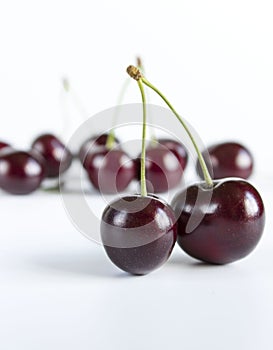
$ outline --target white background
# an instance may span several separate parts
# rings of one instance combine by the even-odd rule
[[[272,246],[272,222],[270,215],[272,196],[272,166],[271,127],[269,123],[273,115],[273,50],[272,46],[273,24],[273,5],[271,1],[216,1],[92,1],[37,1],[1,0],[0,6],[0,139],[10,141],[14,146],[27,148],[36,134],[45,130],[63,134],[62,108],[60,104],[61,78],[67,75],[85,107],[85,117],[115,105],[119,90],[126,77],[126,67],[135,61],[135,55],[142,55],[148,79],[159,87],[173,103],[177,110],[191,122],[207,144],[222,140],[240,140],[251,149],[255,157],[256,169],[253,181],[263,195],[267,209],[267,225],[264,237],[256,252],[247,259],[229,266],[215,267],[200,265],[185,256],[177,249],[170,262],[160,270],[142,278],[129,277],[116,269],[107,260],[101,247],[93,244],[80,235],[70,222],[58,196],[39,193],[26,197],[14,197],[1,193],[0,204],[0,348],[6,350],[29,349],[181,349],[272,349],[271,325],[273,321]],[[139,102],[139,92],[132,82],[124,102]],[[69,129],[63,135],[64,139],[84,119],[75,113]],[[150,94],[151,102],[161,104],[158,98]],[[93,203],[102,204],[98,198]]]

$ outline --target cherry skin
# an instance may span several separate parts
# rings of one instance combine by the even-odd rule
[[[204,185],[198,184],[193,185],[180,193],[173,199],[172,206],[178,219],[178,243],[183,250],[191,256],[195,258],[209,263],[218,264],[223,264],[230,263],[243,258],[249,254],[257,245],[262,235],[265,222],[265,214],[263,202],[257,190],[250,184],[243,180],[229,178],[215,181],[212,189],[205,188]]]
[[[158,139],[157,141],[160,145],[164,146],[172,152],[177,158],[181,166],[182,170],[185,170],[187,163],[188,159],[188,155],[186,149],[182,143],[176,141],[171,139],[164,138],[162,139]]]
[[[30,152],[9,150],[11,151],[6,152],[0,156],[0,187],[7,192],[14,194],[27,194],[32,192],[36,190],[40,185],[45,175],[45,170],[41,159],[37,154]]]
[[[70,166],[72,162],[73,157],[71,153],[59,139],[55,136],[51,134],[43,134],[38,137],[34,140],[32,144],[32,148],[41,154],[45,160],[46,173],[46,177],[50,178],[54,178],[59,176],[59,174],[64,173]]]
[[[0,151],[5,148],[9,148],[11,146],[7,143],[5,142],[1,142],[0,140]]]
[[[182,145],[176,145],[175,141],[165,139],[163,140],[159,140],[157,144],[149,146],[146,151],[146,176],[147,184],[149,192],[153,192],[158,193],[165,192],[177,186],[181,180],[185,166],[187,161],[187,156],[184,149]],[[140,158],[135,160],[137,168],[138,179],[140,179]]]
[[[103,134],[94,136],[85,141],[82,145],[79,152],[78,156],[81,162],[84,164],[85,159],[88,154],[97,150],[97,146],[105,146],[108,138],[109,134],[105,133]],[[114,138],[114,143],[113,147],[119,144],[119,140],[116,138]]]
[[[224,143],[217,144],[208,148],[208,153],[210,160],[210,162],[205,157],[205,161],[206,159],[209,166],[211,161],[212,172],[211,170],[210,172],[214,179],[220,179],[226,177],[239,177],[245,179],[249,178],[253,171],[253,157],[249,150],[241,144],[233,142],[226,142]],[[197,164],[198,173],[200,174],[200,168]]]
[[[95,153],[95,151],[88,154],[85,160],[84,165],[86,171],[90,180],[94,187],[102,193],[111,194],[119,192],[124,191],[135,176],[135,165],[131,158],[121,149],[117,149],[109,150],[104,147],[100,147]]]
[[[129,273],[136,275],[144,275],[158,268],[167,261],[175,244],[177,235],[176,230],[176,222],[173,210],[164,202],[152,196],[131,195],[116,200],[106,207],[103,213],[101,223],[101,236],[104,247],[108,256],[113,263],[121,269]]]

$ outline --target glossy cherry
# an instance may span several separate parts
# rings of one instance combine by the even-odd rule
[[[105,147],[99,147],[95,153],[95,151],[88,154],[85,160],[84,165],[87,172],[89,178],[94,187],[100,191],[101,193],[110,194],[116,193],[125,190],[134,177],[135,175],[135,165],[131,158],[123,151],[120,149],[115,149],[109,150]]]
[[[129,273],[136,275],[141,275],[146,274],[156,269],[166,262],[170,255],[176,241],[176,223],[173,211],[166,203],[152,196],[147,196],[133,195],[118,199],[107,206],[102,215],[101,228],[101,237],[107,254],[113,263],[121,269]]]
[[[105,146],[108,138],[109,134],[105,133],[103,134],[94,136],[86,140],[82,145],[79,152],[78,156],[81,162],[84,164],[85,159],[88,154],[93,152],[97,150],[97,146]],[[119,144],[119,140],[115,137],[114,140],[113,147]]]
[[[239,177],[245,179],[249,178],[253,171],[253,157],[249,150],[244,146],[239,143],[233,142],[226,142],[224,143],[216,144],[208,148],[208,153],[209,159],[204,155],[208,165],[212,167],[210,173],[214,179],[219,179],[225,177]],[[199,165],[197,165],[198,173],[201,173]]]
[[[181,166],[182,170],[185,170],[187,164],[188,158],[188,154],[186,149],[184,145],[181,143],[171,139],[164,138],[162,139],[158,139],[157,142],[161,145],[165,147],[171,151],[177,158]]]
[[[175,141],[166,139],[162,139],[153,145],[149,146],[146,151],[146,176],[148,191],[158,193],[165,192],[177,186],[181,180],[187,161],[187,153],[182,145]],[[140,158],[135,160],[137,167],[138,180],[140,177]]]
[[[173,210],[163,201],[152,195],[147,194],[145,174],[145,153],[146,149],[145,145],[146,135],[146,104],[145,93],[141,82],[138,83],[142,97],[143,107],[142,142],[141,163],[141,195],[132,195],[117,199],[107,206],[103,213],[101,223],[101,237],[107,254],[113,263],[121,269],[132,274],[139,275],[147,274],[162,265],[167,260],[170,255],[176,240],[176,223]],[[135,164],[131,159],[131,164]]]
[[[213,188],[209,189],[200,184],[193,185],[180,193],[173,199],[172,206],[178,218],[178,243],[183,250],[191,256],[195,258],[209,263],[220,264],[230,263],[243,258],[249,254],[257,245],[262,235],[265,222],[265,215],[263,202],[257,190],[249,183],[243,180],[228,178],[214,182]]]
[[[245,257],[256,247],[262,235],[265,222],[264,206],[260,195],[256,189],[249,183],[240,179],[228,178],[217,181],[213,181],[207,168],[206,164],[192,133],[185,122],[162,93],[146,79],[140,71],[135,66],[130,66],[126,69],[130,76],[137,80],[140,85],[144,84],[156,92],[164,101],[167,104],[187,133],[196,151],[205,181],[201,183],[191,186],[177,195],[172,202],[172,206],[178,219],[178,244],[191,256],[209,263],[222,264],[229,263]]]
[[[0,187],[7,192],[14,194],[27,194],[32,192],[36,190],[40,185],[43,179],[44,179],[45,171],[42,161],[43,161],[39,156],[31,152],[19,151],[10,150],[10,151],[0,155]]]
[[[71,153],[59,139],[55,136],[51,134],[43,134],[38,137],[34,140],[32,144],[32,148],[38,152],[44,157],[45,161],[46,173],[46,177],[50,178],[54,178],[59,176],[59,174],[64,173],[70,166],[72,162],[73,157]]]

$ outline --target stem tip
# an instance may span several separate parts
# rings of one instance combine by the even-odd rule
[[[138,56],[136,57],[137,67],[142,67],[142,61],[140,57]]]
[[[68,92],[70,90],[70,86],[69,81],[67,78],[63,78],[62,81],[63,87],[66,92]]]
[[[132,65],[130,65],[129,67],[128,65],[127,72],[129,75],[131,77],[137,81],[139,81],[142,77],[142,75],[139,69],[136,67]]]

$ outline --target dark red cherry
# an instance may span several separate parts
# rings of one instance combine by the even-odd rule
[[[123,151],[121,149],[117,149],[109,150],[103,147],[94,152],[90,152],[87,156],[85,160],[85,168],[88,174],[90,180],[94,187],[100,191],[101,193],[110,194],[116,193],[125,190],[134,177],[135,175],[135,165],[131,158]]]
[[[166,203],[154,197],[149,196],[145,197],[138,195],[133,195],[117,199],[107,206],[103,213],[101,223],[101,237],[107,254],[113,263],[121,269],[129,273],[136,275],[141,275],[146,274],[156,269],[166,262],[170,255],[176,241],[176,223],[173,211]]]
[[[158,139],[157,142],[171,151],[176,156],[180,163],[182,170],[184,170],[187,164],[188,159],[188,155],[185,146],[179,142],[176,141],[171,139]]]
[[[46,177],[51,178],[58,177],[62,173],[66,171],[70,166],[72,162],[73,157],[71,153],[59,139],[55,136],[51,134],[43,134],[35,139],[32,144],[32,148],[38,152],[44,157],[45,161],[46,173]]]
[[[174,152],[162,143],[157,143],[153,146],[149,146],[146,150],[146,179],[147,183],[148,191],[158,193],[165,192],[177,186],[181,180],[183,173],[184,168],[186,163],[182,161],[182,158],[178,158]],[[140,158],[134,161],[137,163],[138,178],[140,178]],[[183,167],[181,166],[181,162],[183,163]]]
[[[0,150],[2,150],[2,149],[10,147],[11,146],[7,143],[3,142],[0,141]]]
[[[104,134],[98,135],[96,135],[90,138],[83,143],[80,149],[78,156],[82,163],[84,164],[84,161],[88,153],[93,152],[97,150],[97,146],[105,146],[108,138],[109,134],[105,133]],[[119,144],[119,140],[116,138],[114,138],[114,145],[112,146],[117,146],[115,145]]]
[[[220,264],[230,263],[243,258],[249,254],[257,245],[262,235],[265,222],[265,215],[263,202],[257,190],[250,184],[244,180],[234,179],[222,179],[224,180],[215,181],[213,189],[207,189],[200,184],[196,184],[191,186],[176,196],[172,202],[172,206],[178,218],[178,243],[183,250],[191,256],[195,258],[209,263]]]
[[[209,153],[210,162],[205,157],[210,168],[210,163],[211,162],[212,171],[209,171],[214,179],[220,179],[226,177],[238,177],[246,179],[249,178],[252,173],[253,169],[253,157],[249,150],[244,146],[238,143],[232,142],[227,142],[223,143],[217,144],[208,148],[208,155]],[[200,167],[198,164],[198,172],[200,175]]]
[[[39,157],[34,154],[31,154],[31,152],[19,151],[10,150],[10,151],[0,155],[0,187],[7,192],[14,194],[26,194],[30,193],[34,191],[39,187],[41,183],[44,178],[45,172],[43,164],[39,161]]]

